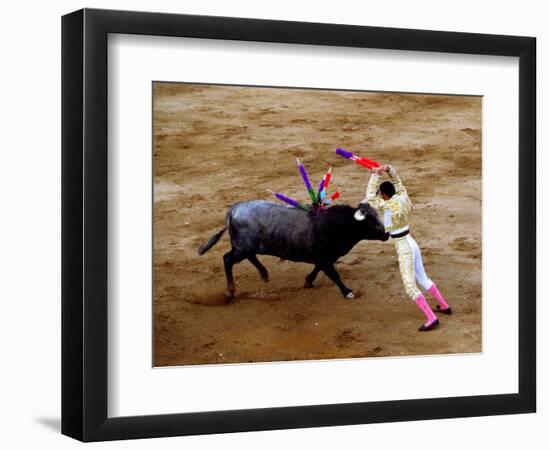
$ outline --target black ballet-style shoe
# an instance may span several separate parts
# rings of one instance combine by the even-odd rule
[[[445,309],[441,309],[440,305],[438,303],[436,306],[436,312],[437,312],[448,315],[452,315],[452,311],[451,307],[449,307]]]
[[[433,321],[433,322],[426,326],[424,323],[418,330],[419,331],[427,331],[431,330],[435,328],[439,325],[439,320],[437,319]]]

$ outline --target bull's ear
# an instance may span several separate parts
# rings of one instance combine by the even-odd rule
[[[365,219],[366,215],[362,213],[360,209],[357,209],[354,215],[355,220],[359,221],[363,221]]]

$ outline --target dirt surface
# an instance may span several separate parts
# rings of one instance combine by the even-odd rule
[[[481,97],[470,97],[280,89],[154,83],[154,366],[454,353],[481,352]],[[334,154],[339,146],[396,167],[414,204],[410,227],[422,251],[426,270],[456,312],[451,316],[440,316],[441,327],[425,334],[416,331],[424,316],[405,295],[392,242],[362,241],[335,265],[345,283],[360,295],[352,301],[344,299],[337,288],[324,274],[320,274],[313,289],[303,289],[304,277],[313,267],[268,256],[258,257],[270,272],[270,282],[264,283],[255,269],[247,260],[234,267],[237,295],[229,304],[224,297],[226,286],[222,257],[231,247],[227,233],[206,255],[198,256],[196,248],[223,227],[227,207],[240,200],[271,199],[268,188],[307,202],[307,196],[294,159],[300,156],[316,186],[329,166],[333,166],[331,189],[343,192],[337,203],[355,205],[363,199],[369,174],[366,170]]]

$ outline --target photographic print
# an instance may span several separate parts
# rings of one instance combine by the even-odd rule
[[[160,82],[153,82],[153,287],[154,367],[445,354],[482,352],[482,96],[470,96]]]

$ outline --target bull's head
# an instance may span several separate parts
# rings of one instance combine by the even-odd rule
[[[354,219],[364,224],[363,228],[365,233],[365,238],[369,240],[379,240],[386,241],[389,237],[389,233],[386,232],[384,225],[381,221],[376,210],[364,200],[359,204],[357,209],[354,214]]]

